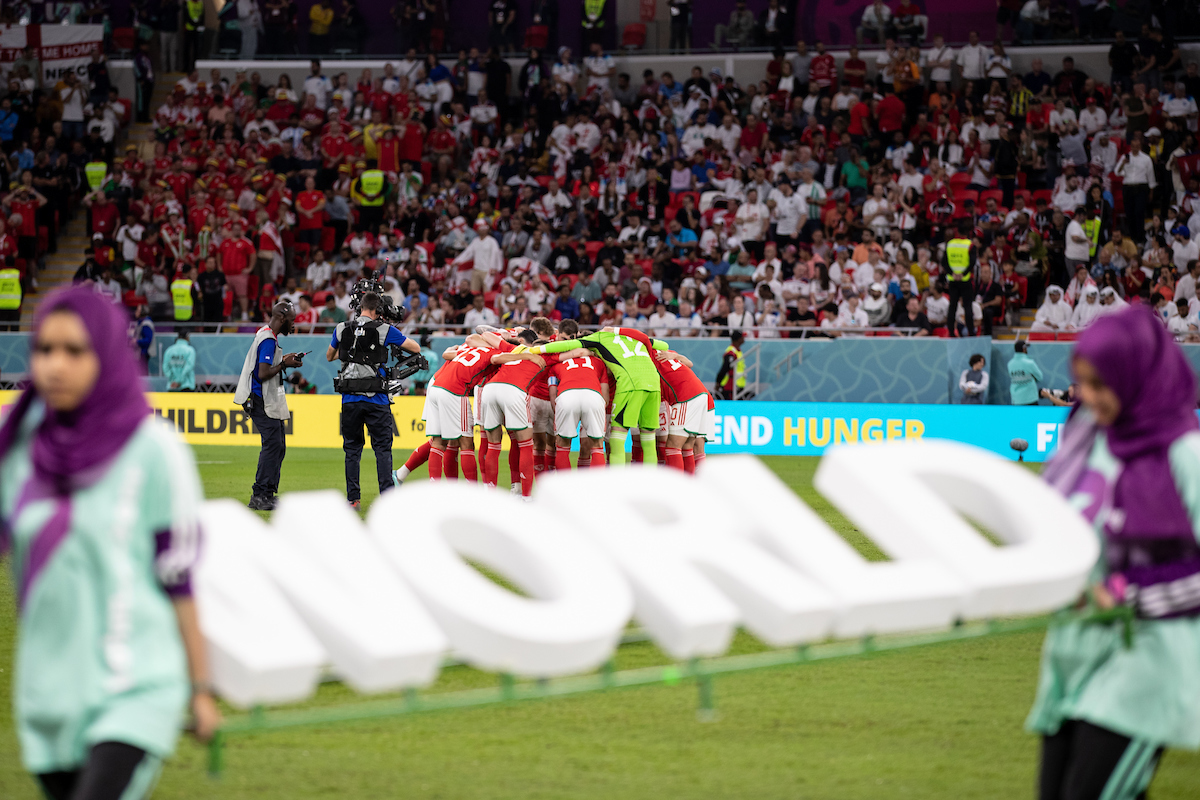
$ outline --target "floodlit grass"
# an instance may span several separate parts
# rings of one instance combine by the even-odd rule
[[[1021,727],[1033,697],[1041,634],[1018,634],[719,678],[715,682],[718,721],[698,723],[694,686],[658,686],[538,702],[235,737],[226,746],[226,775],[214,783],[204,773],[206,751],[188,739],[166,766],[155,798],[655,798],[1032,798],[1038,742]],[[0,798],[37,798],[36,786],[21,770],[11,716],[10,681],[16,611],[7,563],[0,580]],[[197,447],[207,496],[247,500],[258,450],[249,448]],[[766,463],[866,556],[880,559],[880,553],[811,489],[815,458],[767,458]],[[283,491],[343,487],[340,451],[291,449],[283,469]],[[1152,799],[1200,797],[1200,755],[1170,752],[1151,790]],[[461,666],[445,670],[432,692],[491,685],[495,678]],[[623,646],[616,661],[619,669],[666,662],[651,644]],[[326,684],[308,706],[353,702],[357,697],[338,684]],[[369,451],[363,457],[364,502],[374,498],[374,464]],[[763,647],[745,634],[737,636],[733,652],[752,652]]]

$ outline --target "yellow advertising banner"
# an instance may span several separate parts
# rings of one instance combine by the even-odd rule
[[[187,442],[194,445],[238,445],[259,447],[260,440],[256,429],[241,407],[234,403],[233,394],[201,393],[147,393],[146,397],[156,414],[171,421]],[[288,447],[341,448],[340,421],[341,397],[337,395],[287,395],[287,401],[292,417],[285,425]],[[426,441],[422,416],[424,396],[401,396],[393,399],[392,410],[395,420],[393,447],[397,449],[414,449]],[[16,401],[17,391],[0,392],[0,407],[9,405]]]

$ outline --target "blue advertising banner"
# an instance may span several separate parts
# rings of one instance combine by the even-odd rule
[[[1066,420],[1068,408],[1049,406],[1028,407],[973,405],[818,403],[739,401],[716,401],[715,427],[706,450],[711,454],[750,453],[761,455],[819,455],[834,444],[879,442],[898,439],[940,438],[978,446],[1009,458],[1016,457],[1009,443],[1014,438],[1024,438],[1029,444],[1025,460],[1043,462],[1056,447],[1059,428]]]

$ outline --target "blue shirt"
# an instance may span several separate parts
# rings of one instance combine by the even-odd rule
[[[352,394],[341,395],[343,404],[351,402],[363,402],[384,405],[390,405],[390,398],[385,392],[377,392],[370,395]],[[408,338],[393,326],[388,325],[388,330],[385,341],[385,345],[401,346]],[[339,344],[336,327],[331,337],[331,346],[336,350]],[[379,372],[381,378],[385,376],[384,370],[380,367]]]
[[[683,227],[678,234],[670,234],[668,237],[668,244],[673,248],[675,257],[683,257],[689,254],[695,248],[685,248],[677,246],[679,244],[699,241],[696,235],[690,228]]]
[[[577,319],[579,315],[579,302],[571,296],[564,298],[559,296],[555,307],[563,319]]]
[[[267,338],[259,346],[256,359],[256,367],[252,370],[251,381],[251,393],[262,398],[262,386],[259,376],[258,364],[273,364],[273,360],[277,346],[277,340],[274,338]]]

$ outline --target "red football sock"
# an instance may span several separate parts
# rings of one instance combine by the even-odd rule
[[[639,437],[635,436],[632,439],[632,454],[631,463],[644,463],[644,454]]]
[[[592,450],[590,465],[593,468],[606,466],[606,456],[603,447],[597,447]]]
[[[578,457],[576,465],[577,469],[585,469],[590,468],[591,464],[591,457]]]
[[[496,487],[498,483],[498,478],[500,454],[501,449],[499,444],[491,444],[488,450],[483,464],[484,480],[485,484],[490,487]]]
[[[558,462],[557,455],[558,449],[556,445],[552,443],[547,450],[545,456],[545,467],[547,471],[552,471],[558,469]],[[570,469],[569,465],[566,469]]]
[[[519,460],[519,471],[522,496],[527,497],[531,495],[535,474],[533,444],[531,439],[518,442]]]
[[[510,436],[509,441],[509,446],[508,462],[510,473],[510,484],[518,483],[520,479],[520,450],[515,441]]]
[[[477,460],[481,470],[486,460],[491,445],[485,434],[481,438],[479,446],[477,450]]]
[[[442,469],[444,454],[444,449],[433,445],[430,450],[428,462],[430,480],[440,480],[442,477]]]
[[[664,439],[656,439],[656,453],[659,464],[667,464],[667,450]]]
[[[681,471],[685,469],[681,449],[666,447],[664,451],[665,458],[664,462],[667,467],[675,468]]]
[[[555,452],[555,470],[571,470],[571,450],[568,448],[557,448]]]
[[[458,464],[459,448],[454,446],[453,448],[447,447],[443,458],[442,467],[443,478],[449,480],[458,480],[459,476]]]
[[[545,451],[539,451],[533,450],[533,456],[534,472],[537,473],[543,472],[546,468],[546,455]]]
[[[694,475],[696,466],[694,450],[684,450],[682,455],[685,473]]]
[[[697,452],[695,455],[695,467],[697,472],[699,471],[706,456],[704,452]]]
[[[431,445],[428,440],[414,451],[409,457],[404,465],[410,473],[414,471],[429,460],[431,448]]]
[[[462,473],[463,479],[471,483],[476,483],[478,479],[475,452],[470,450],[460,452]]]

